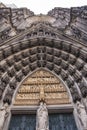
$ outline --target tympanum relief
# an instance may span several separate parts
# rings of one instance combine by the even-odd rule
[[[23,83],[19,89],[17,94],[16,97],[14,104],[15,105],[38,105],[40,101],[44,101],[47,105],[67,104],[71,103],[70,102],[69,96],[65,87],[60,81],[60,80],[50,73],[44,70],[40,70],[38,71],[33,74],[23,82]]]

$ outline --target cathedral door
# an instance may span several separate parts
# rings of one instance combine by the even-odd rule
[[[73,115],[72,113],[63,114],[59,114],[55,113],[56,114],[49,114],[49,130],[77,130]],[[14,115],[12,116],[9,128],[9,130],[36,130],[36,115],[32,114],[26,115],[22,115],[18,114],[20,115]]]

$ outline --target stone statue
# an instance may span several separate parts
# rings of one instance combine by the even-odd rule
[[[86,111],[87,109],[87,95],[84,99],[84,103],[86,107]]]
[[[7,109],[8,108],[8,104],[6,103],[7,104],[3,104],[5,105],[1,107],[0,110],[0,130],[3,130],[3,128],[5,120],[7,117],[9,113]]]
[[[47,108],[45,103],[41,102],[40,101],[40,105],[37,111],[36,125],[36,130],[49,130],[49,125],[48,112]]]
[[[81,123],[84,128],[84,130],[87,130],[87,116],[84,105],[82,104],[78,101],[77,104],[77,110],[79,118]]]

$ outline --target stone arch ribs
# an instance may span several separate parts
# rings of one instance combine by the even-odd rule
[[[60,77],[65,83],[68,87],[71,93],[74,102],[81,99],[83,97],[85,98],[87,95],[87,50],[84,45],[83,46],[80,42],[70,38],[51,26],[52,25],[47,25],[40,23],[36,25],[34,25],[28,30],[24,31],[24,33],[20,34],[19,35],[12,38],[1,45],[0,52],[0,99],[11,104],[12,98],[17,87],[24,78],[32,72],[38,68],[46,68],[50,71],[51,71]]]
[[[0,61],[1,59],[0,66],[0,99],[3,99],[4,102],[9,102],[7,103],[11,104],[12,98],[16,89],[25,77],[30,73],[34,71],[38,68],[46,68],[50,71],[51,71],[60,77],[65,83],[68,87],[72,96],[74,102],[78,101],[79,99],[80,101],[83,96],[85,98],[87,95],[87,51],[83,48],[82,47],[74,44],[70,44],[69,42],[65,42],[61,40],[56,40],[45,38],[34,38],[36,39],[31,39],[24,42],[24,41],[8,45],[2,46],[3,49],[0,52]]]

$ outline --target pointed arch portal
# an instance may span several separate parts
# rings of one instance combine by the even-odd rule
[[[75,130],[76,128],[75,121],[72,127],[71,123],[65,127],[66,123],[75,119],[78,129],[84,130],[83,121],[83,116],[78,114],[78,102],[84,109],[84,113],[86,113],[87,105],[87,49],[85,45],[80,41],[69,36],[60,30],[59,30],[46,21],[40,21],[32,24],[29,28],[21,32],[17,35],[7,40],[0,44],[0,101],[2,106],[7,103],[10,109],[10,116],[12,113],[11,123],[9,129],[18,130],[23,126],[28,124],[25,123],[28,119],[31,125],[35,120],[34,115],[40,100],[44,100],[48,106],[50,121],[50,130],[54,130],[58,129],[63,130]],[[12,128],[12,121],[14,125],[15,115],[19,113],[25,112],[18,118],[19,122],[24,122],[17,128]],[[26,116],[26,113],[31,111],[32,115],[32,121],[31,118]],[[61,112],[67,114],[71,114],[70,116],[66,115],[63,116]],[[57,125],[57,121],[64,126]],[[54,120],[55,128],[52,122],[52,118]],[[67,120],[64,125],[64,120]],[[29,125],[27,130],[30,130]],[[7,130],[6,126],[4,130]],[[35,129],[35,127],[31,129],[31,130]],[[43,16],[40,16],[40,20],[41,18]],[[37,76],[34,78],[35,74]],[[29,85],[27,84],[29,80]],[[36,80],[40,80],[40,82]],[[34,83],[34,85],[30,85]],[[32,109],[33,111],[34,113],[32,113]],[[35,82],[32,81],[35,80]],[[30,113],[27,114],[30,115]],[[73,117],[74,113],[74,119]],[[55,112],[54,110],[55,107]]]
[[[20,108],[20,114],[13,112],[10,123],[9,130],[18,130],[22,129],[31,130],[36,130],[36,110],[33,112],[32,110],[31,112],[32,106],[38,106],[40,101],[44,101],[47,105],[49,110],[49,108],[51,108],[51,112],[50,110],[49,113],[49,129],[52,130],[77,130],[77,129],[74,118],[72,108],[70,111],[69,105],[71,105],[71,101],[70,96],[65,86],[58,77],[57,77],[47,70],[43,69],[39,69],[33,73],[22,82],[16,94],[13,102],[13,106],[18,107]],[[27,115],[25,111],[25,110],[21,112],[21,105],[23,108],[23,106],[30,107],[31,105],[30,113],[28,108]],[[62,107],[59,109],[63,109],[62,111],[60,110],[55,111],[53,109],[55,109],[58,107]],[[64,104],[66,106],[66,110],[65,108],[63,110]],[[17,112],[17,109],[16,110]]]

